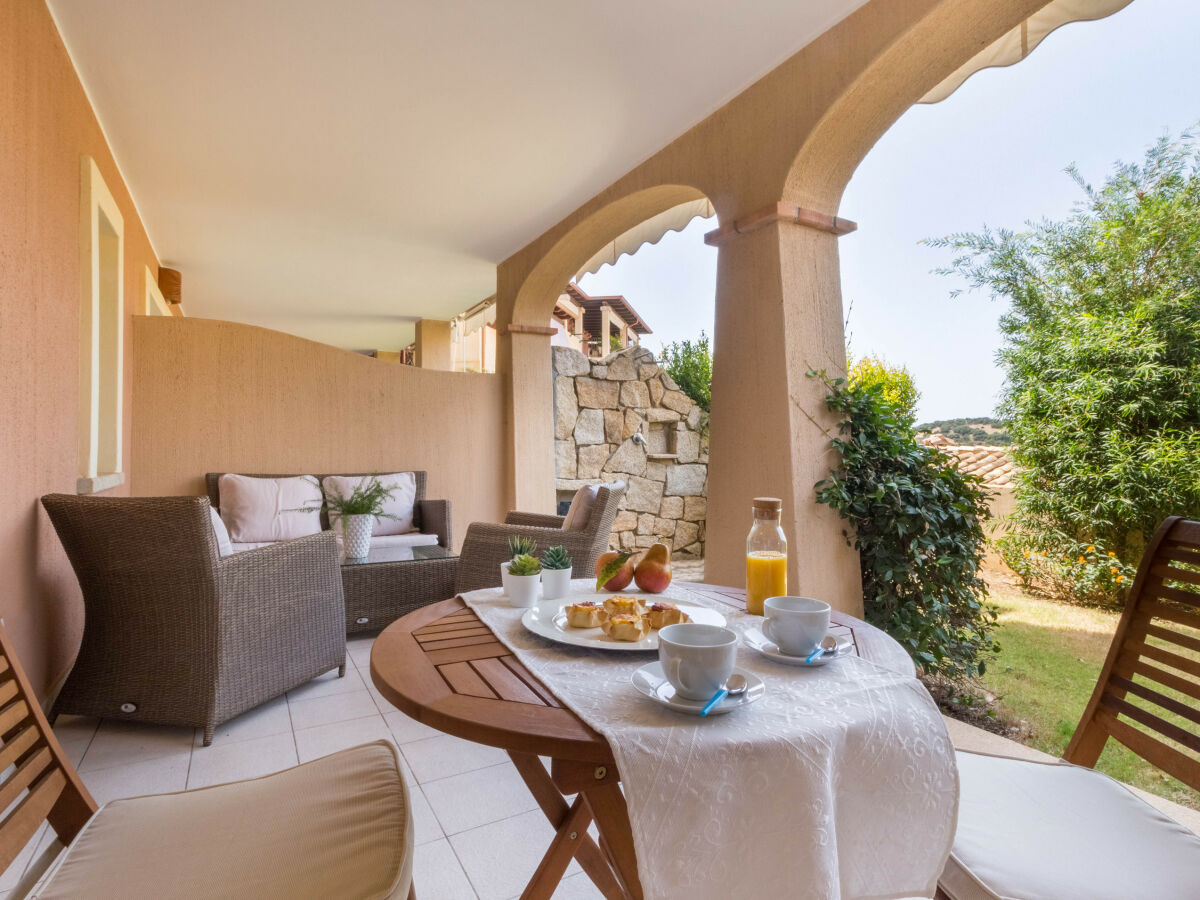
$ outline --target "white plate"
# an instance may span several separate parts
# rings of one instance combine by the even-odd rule
[[[781,651],[777,644],[765,637],[759,629],[755,628],[747,631],[744,636],[745,644],[774,661],[793,666],[808,667],[821,667],[834,660],[849,655],[852,651],[853,647],[850,641],[844,637],[835,636],[838,642],[834,654],[825,654],[810,663],[806,662],[806,657],[787,654]]]
[[[707,700],[692,700],[677,696],[674,688],[666,678],[659,662],[654,662],[637,669],[632,676],[632,683],[638,691],[661,705],[683,712],[699,716]],[[757,676],[741,668],[735,668],[733,673],[742,675],[747,680],[747,689],[745,693],[732,697],[726,697],[709,712],[709,716],[727,713],[756,701],[764,695],[766,690],[764,682]]]
[[[567,600],[541,601],[524,613],[521,620],[526,629],[535,634],[563,644],[617,651],[653,651],[659,649],[658,630],[652,630],[645,638],[636,642],[616,641],[605,635],[601,628],[574,628],[567,625],[564,607],[568,602],[580,602],[584,597],[576,596]],[[724,626],[727,622],[720,613],[705,607],[681,601],[640,598],[649,604],[655,602],[672,602],[694,622]],[[605,597],[618,595],[598,595],[595,599],[602,602]]]

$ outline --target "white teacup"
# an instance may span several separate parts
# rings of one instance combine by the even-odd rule
[[[831,609],[828,603],[816,599],[793,596],[768,597],[764,602],[764,612],[766,617],[762,625],[762,632],[771,641],[777,644],[782,653],[795,656],[807,656],[813,652],[828,633]]]
[[[659,656],[664,673],[680,697],[696,700],[708,700],[725,685],[733,671],[736,658],[737,634],[731,630],[721,626],[697,623],[682,623],[664,627],[659,632]]]

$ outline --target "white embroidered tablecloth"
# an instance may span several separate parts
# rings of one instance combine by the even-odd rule
[[[558,645],[533,635],[519,623],[523,611],[511,607],[497,589],[465,593],[464,600],[556,697],[608,740],[618,765],[629,813],[646,900],[817,898],[823,899],[931,897],[950,848],[956,821],[958,783],[953,748],[936,706],[918,680],[851,655],[819,668],[804,669],[773,663],[742,644],[738,650],[738,666],[762,678],[768,688],[762,700],[729,714],[703,719],[666,709],[637,693],[630,682],[633,671],[658,657],[644,653],[616,653]],[[718,608],[740,635],[762,620],[714,603],[707,596],[676,583],[661,597]],[[572,594],[594,600],[593,581],[573,581]]]

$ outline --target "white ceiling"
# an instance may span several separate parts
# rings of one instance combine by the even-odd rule
[[[475,0],[48,0],[163,264],[181,268],[188,314],[255,323],[347,347],[396,349],[411,340],[416,317],[449,317],[494,292],[496,265],[866,1],[862,0],[745,0],[739,3],[697,3],[693,0]]]

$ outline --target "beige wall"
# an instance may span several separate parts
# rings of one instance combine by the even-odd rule
[[[137,362],[134,368],[133,492],[138,495],[203,493],[203,474],[210,471],[261,472],[306,472],[427,470],[429,498],[451,500],[456,546],[470,521],[502,519],[507,485],[504,455],[501,451],[503,396],[498,376],[434,371],[392,364],[267,329],[216,320],[148,317],[136,321],[133,336]]]
[[[133,311],[142,309],[144,269],[157,273],[158,264],[128,192],[43,0],[6,0],[0,4],[0,361],[0,493],[8,510],[0,521],[0,613],[35,687],[42,696],[65,675],[77,650],[83,615],[77,584],[56,535],[37,501],[43,493],[74,491],[78,467],[78,384],[80,289],[79,254],[81,157],[93,157],[124,218],[125,387],[124,468],[129,473],[131,350],[128,337]],[[127,493],[128,484],[106,493]]]

